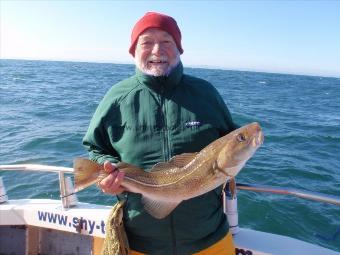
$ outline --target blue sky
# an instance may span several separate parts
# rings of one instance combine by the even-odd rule
[[[340,77],[340,1],[179,1],[56,1],[18,1],[0,0],[1,21],[0,58],[62,60],[122,63],[134,63],[128,52],[131,30],[136,21],[147,11],[158,11],[172,16],[177,20],[183,35],[182,42],[184,50],[182,60],[185,66],[203,66],[218,67],[234,70],[244,70],[317,75]]]

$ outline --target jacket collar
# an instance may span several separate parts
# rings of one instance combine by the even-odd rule
[[[136,69],[136,76],[139,82],[144,85],[153,90],[156,92],[168,92],[172,90],[174,88],[180,83],[183,73],[183,66],[181,62],[179,62],[179,64],[172,70],[168,76],[164,76],[158,77],[147,75],[137,68]]]

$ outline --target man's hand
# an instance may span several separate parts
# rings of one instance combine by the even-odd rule
[[[124,187],[121,186],[122,181],[124,177],[124,173],[119,171],[117,167],[115,165],[108,161],[107,160],[104,164],[104,169],[109,175],[103,179],[103,180],[98,183],[98,187],[105,193],[107,193],[115,195],[122,193],[124,191]]]

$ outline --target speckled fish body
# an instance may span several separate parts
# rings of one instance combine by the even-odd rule
[[[263,142],[263,133],[258,123],[251,123],[236,130],[216,140],[197,153],[186,153],[175,156],[168,162],[157,163],[150,171],[145,171],[133,165],[121,162],[117,164],[118,169],[125,173],[122,185],[127,191],[142,194],[142,198],[146,211],[156,218],[164,218],[181,202],[201,195],[212,190],[226,182],[229,179],[235,177],[249,159],[255,152]],[[89,160],[81,159],[75,162],[75,186],[76,190],[80,190],[94,183],[99,181],[106,176],[103,171],[103,167]]]

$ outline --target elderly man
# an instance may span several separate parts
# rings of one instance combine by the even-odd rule
[[[201,79],[184,74],[180,56],[183,52],[181,41],[181,31],[172,17],[154,12],[147,12],[134,26],[131,37],[130,54],[134,57],[136,65],[135,75],[120,82],[112,87],[105,96],[96,110],[82,144],[89,150],[90,159],[103,164],[105,169],[111,174],[98,184],[103,192],[112,194],[126,201],[124,208],[124,223],[132,254],[235,254],[231,235],[228,231],[228,224],[222,210],[221,187],[198,197],[182,202],[170,215],[163,219],[155,219],[144,210],[140,194],[126,192],[121,185],[124,174],[117,169],[114,163],[122,161],[136,165],[147,171],[156,163],[169,160],[172,156],[186,152],[197,152],[214,140],[234,130],[236,127],[222,98],[211,84]]]

